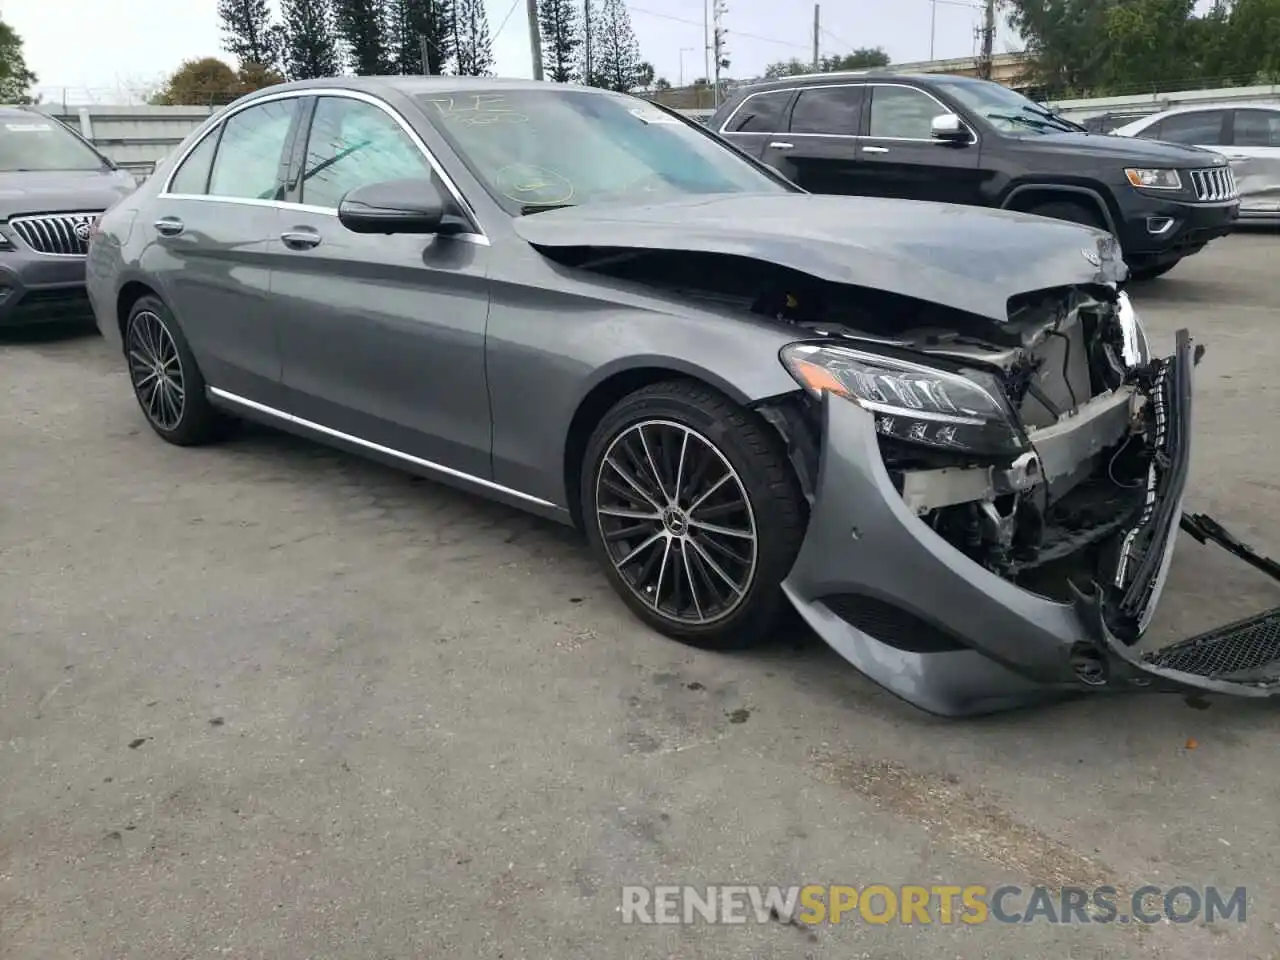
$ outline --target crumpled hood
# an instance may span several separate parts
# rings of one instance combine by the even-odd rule
[[[704,196],[647,204],[600,203],[545,211],[515,219],[516,233],[536,248],[570,247],[633,248],[715,253],[754,258],[807,273],[824,280],[873,288],[944,305],[1003,322],[1008,319],[1007,300],[1018,294],[1066,285],[1107,283],[1123,280],[1127,273],[1113,237],[1099,230],[1024,214],[937,203],[796,193]]]
[[[104,211],[136,189],[136,182],[132,175],[123,170],[113,171],[105,169],[100,171],[46,171],[0,172],[0,218],[5,219],[23,214]]]

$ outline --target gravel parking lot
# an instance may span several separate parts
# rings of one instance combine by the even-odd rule
[[[647,632],[628,616],[569,531],[284,435],[253,429],[217,449],[177,450],[153,437],[135,406],[121,364],[96,335],[43,333],[0,340],[0,708],[0,958],[556,958],[775,958],[1280,957],[1277,704],[1145,697],[1090,699],[972,722],[937,721],[899,704],[798,628],[763,651],[731,656],[693,652]],[[1188,508],[1212,514],[1268,554],[1280,556],[1276,235],[1244,234],[1220,243],[1134,295],[1162,349],[1184,324],[1209,348],[1198,374],[1195,463]],[[622,884],[803,883],[1247,885],[1250,906],[1245,924],[897,926],[623,926],[618,911]],[[1184,538],[1155,631],[1157,642],[1280,604],[1280,588],[1221,551]]]

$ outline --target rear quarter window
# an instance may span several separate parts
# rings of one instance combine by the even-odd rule
[[[746,98],[731,118],[725,132],[754,133],[770,133],[779,132],[784,129],[786,108],[791,96],[791,91],[779,91],[751,95]]]

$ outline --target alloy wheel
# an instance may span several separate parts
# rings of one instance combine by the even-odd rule
[[[730,462],[708,438],[688,426],[667,420],[647,420],[630,426],[612,441],[601,460],[597,474],[595,500],[598,526],[605,549],[618,576],[640,600],[665,619],[693,626],[711,624],[730,616],[745,600],[757,569],[758,537],[755,517],[745,486]]]
[[[126,349],[131,380],[136,394],[144,412],[153,423],[162,430],[173,431],[181,423],[186,403],[185,383],[180,355],[173,337],[161,317],[150,311],[140,311],[131,319],[126,340]]]

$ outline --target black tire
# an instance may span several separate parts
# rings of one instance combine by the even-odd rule
[[[1153,280],[1166,274],[1180,263],[1180,259],[1154,266],[1144,266],[1130,267],[1130,281],[1143,282]]]
[[[1032,206],[1027,212],[1035,215],[1085,225],[1111,232],[1105,221],[1098,211],[1084,204],[1071,201],[1053,201]]]
[[[787,605],[781,586],[798,553],[807,523],[807,505],[781,442],[758,417],[707,386],[685,379],[647,386],[622,399],[601,419],[586,448],[581,479],[583,525],[587,537],[611,584],[638,618],[668,637],[695,647],[729,649],[751,645],[767,637]],[[612,464],[621,464],[642,487],[639,492]],[[608,512],[633,510],[622,518]],[[727,478],[716,483],[718,469]],[[653,540],[643,553],[636,548]]]
[[[131,309],[123,329],[123,345],[131,383],[136,398],[149,426],[163,439],[178,446],[192,446],[207,443],[221,437],[226,420],[210,403],[206,394],[206,383],[183,332],[168,308],[158,297],[147,295],[139,299]]]

